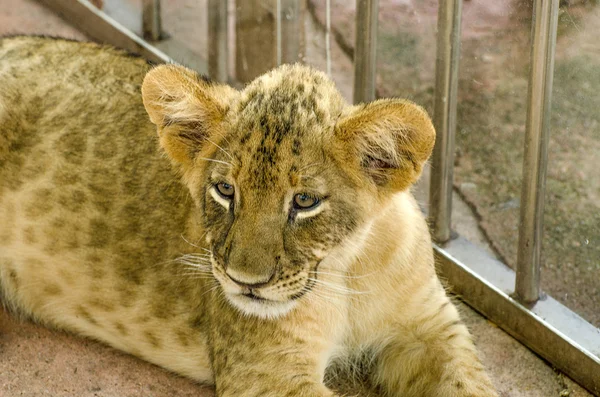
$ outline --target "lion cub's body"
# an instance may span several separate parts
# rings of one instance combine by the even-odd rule
[[[184,119],[190,112],[179,105],[175,94],[153,92],[173,84],[156,73],[144,83],[144,101],[153,122],[159,126],[163,154],[139,94],[143,78],[150,68],[144,61],[106,47],[58,40],[20,37],[0,40],[0,288],[4,304],[41,322],[92,337],[196,380],[216,383],[218,396],[333,396],[322,383],[327,365],[360,362],[385,396],[495,396],[466,330],[436,277],[427,227],[407,188],[413,177],[396,183],[399,191],[382,193],[395,177],[373,173],[373,188],[357,188],[366,177],[343,170],[344,162],[330,160],[337,155],[309,151],[316,138],[299,133],[291,140],[279,130],[277,113],[293,120],[284,130],[318,131],[326,127],[344,132],[364,123],[351,115],[357,109],[346,106],[322,75],[301,67],[279,69],[241,93],[185,75],[182,85],[206,87],[194,97],[214,101],[198,108],[230,116],[220,134],[201,138],[190,136],[216,120]],[[324,195],[319,214],[296,209],[281,217],[271,186],[294,186],[306,176],[326,184],[334,177],[337,188]],[[262,297],[239,295],[229,277],[260,277],[267,272],[272,279],[251,290]],[[207,181],[226,178],[242,197],[228,203]],[[296,94],[276,88],[288,79],[304,88]],[[179,116],[158,115],[163,100]],[[282,251],[268,270],[269,249]],[[315,167],[321,171],[295,177],[294,171]],[[263,119],[249,122],[246,107]],[[265,201],[251,202],[254,193],[261,191]],[[351,140],[346,134],[327,148]],[[263,129],[276,132],[254,136],[249,133]],[[205,148],[189,150],[190,140]],[[365,197],[375,197],[369,205],[359,203]],[[379,164],[370,153],[366,164]],[[250,261],[265,263],[258,271]]]

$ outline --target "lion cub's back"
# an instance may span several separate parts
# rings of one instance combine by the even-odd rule
[[[114,157],[123,155],[123,151],[133,147],[123,147],[124,140],[150,141],[147,136],[140,136],[140,132],[152,135],[154,130],[148,121],[141,103],[140,86],[148,67],[142,59],[127,57],[115,50],[94,44],[39,37],[17,36],[0,40],[0,198],[6,189],[15,191],[27,181],[53,178],[54,186],[65,186],[73,184],[73,178],[58,177],[59,169],[76,171],[94,162],[115,162]]]
[[[135,307],[135,292],[139,285],[152,285],[151,266],[171,252],[169,236],[179,239],[187,214],[185,203],[187,198],[169,164],[157,151],[156,130],[150,123],[141,102],[140,85],[149,66],[142,60],[113,49],[93,44],[37,37],[0,38],[0,284],[5,302],[44,320],[61,324],[69,319],[54,319],[58,312],[75,319],[85,318],[92,307],[107,313],[116,305]],[[100,320],[87,318],[92,326]]]

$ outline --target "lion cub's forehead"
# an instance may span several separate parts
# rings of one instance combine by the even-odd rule
[[[237,102],[233,108],[238,129],[257,129],[260,125],[261,119],[269,122],[271,127],[285,130],[286,135],[293,134],[301,134],[308,129],[321,126],[325,127],[333,124],[343,110],[344,102],[331,80],[323,73],[305,66],[297,65],[284,65],[256,79],[243,90]]]
[[[231,122],[234,150],[248,179],[258,185],[269,185],[312,162],[317,161],[320,154],[345,106],[345,102],[329,78],[322,73],[307,67],[298,65],[284,65],[259,78],[246,87],[241,94],[237,103],[232,106]]]

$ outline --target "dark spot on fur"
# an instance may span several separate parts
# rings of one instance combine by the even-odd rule
[[[153,347],[157,349],[160,348],[161,344],[160,340],[159,339],[153,332],[149,331],[145,331],[144,334],[145,337],[148,342]]]
[[[61,195],[58,200],[59,204],[72,212],[77,213],[81,211],[84,205],[87,201],[87,198],[84,192],[80,190],[74,190],[72,191],[68,191]]]
[[[123,324],[119,322],[115,322],[114,325],[115,329],[123,336],[128,336],[129,334],[128,330],[127,329]]]
[[[76,309],[76,314],[77,316],[82,318],[89,323],[93,325],[98,325],[98,323],[93,317],[82,305],[78,305]]]
[[[180,330],[176,329],[175,332],[176,337],[178,341],[181,345],[185,347],[189,346],[190,342],[190,336],[186,333]]]
[[[43,215],[47,214],[52,209],[53,201],[53,193],[51,189],[45,188],[40,188],[32,193],[33,198],[26,204],[25,209],[25,214],[29,217],[34,219],[38,218]]]
[[[89,227],[89,231],[90,239],[88,245],[95,248],[100,248],[104,247],[108,245],[111,239],[111,230],[109,225],[103,220],[99,218],[95,218],[90,221]]]
[[[206,316],[201,315],[197,315],[197,316],[191,318],[189,322],[190,327],[191,327],[195,329],[206,329],[205,327],[208,325]]]
[[[117,140],[116,142],[115,136],[107,134],[102,136],[94,143],[93,150],[93,155],[97,158],[102,160],[106,160],[111,158],[115,156],[118,150]]]
[[[80,181],[80,175],[74,171],[70,170],[65,167],[59,167],[54,171],[53,178],[53,182],[57,185],[61,186],[65,186],[72,185]]]
[[[96,280],[100,280],[104,278],[106,274],[106,270],[104,269],[103,269],[97,262],[91,266],[90,269],[90,274],[92,278]]]
[[[241,137],[240,142],[241,145],[245,145],[251,136],[251,134],[252,133],[248,132]]]
[[[125,281],[121,281],[117,286],[118,294],[118,301],[121,306],[125,308],[129,308],[133,307],[137,299],[137,293],[138,295],[137,289],[133,288],[129,283]]]
[[[108,312],[113,312],[117,309],[116,308],[114,304],[105,300],[95,297],[97,298],[91,298],[88,303],[90,306],[103,311]]]
[[[34,227],[31,226],[27,226],[23,231],[23,237],[26,243],[30,244],[34,244],[37,242],[37,238],[36,233]]]
[[[53,296],[57,296],[62,294],[63,293],[62,288],[58,285],[53,283],[49,283],[45,285],[43,289],[43,293],[46,295]]]
[[[87,146],[87,142],[86,135],[78,131],[69,131],[62,135],[57,141],[55,145],[56,152],[61,154],[66,161],[72,164],[78,165],[82,164]]]
[[[13,267],[14,267],[14,263],[10,260],[5,258],[4,263],[0,264],[0,266],[1,266],[5,267],[8,271],[8,275],[9,281],[11,281],[15,289],[19,287],[19,280],[16,271]]]
[[[299,138],[295,138],[293,141],[292,148],[292,154],[296,156],[300,155],[302,145],[300,140]]]

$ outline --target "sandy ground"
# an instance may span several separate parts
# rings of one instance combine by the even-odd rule
[[[0,397],[25,396],[146,396],[213,396],[212,390],[172,374],[162,369],[93,341],[42,327],[27,321],[20,321],[0,309]],[[557,372],[501,330],[465,306],[461,306],[464,318],[472,331],[484,362],[503,397],[513,397],[590,396],[570,380]],[[81,39],[86,37],[31,0],[0,0],[0,35],[11,33],[29,33],[58,35]],[[333,47],[334,60],[334,78],[346,96],[350,98],[351,64],[349,60],[344,58],[342,49],[337,45]],[[316,26],[308,26],[311,37],[307,58],[310,63],[323,67],[322,33]],[[464,216],[460,217],[465,229],[476,229],[466,205],[458,208]],[[175,34],[181,30],[192,30],[190,18],[175,29]],[[176,11],[169,11],[169,18],[177,19]],[[472,238],[485,240],[475,230]],[[418,73],[429,73],[419,69]],[[185,12],[190,13],[189,5]],[[396,1],[400,5],[406,2]]]

